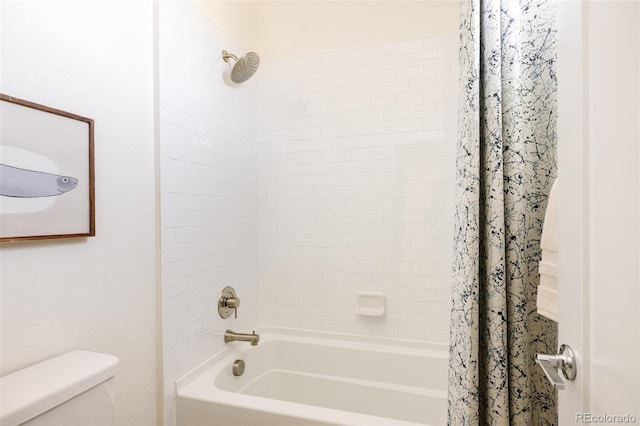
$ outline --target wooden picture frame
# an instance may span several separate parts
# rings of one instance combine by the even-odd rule
[[[20,99],[0,93],[0,242],[85,237],[95,236],[94,123],[92,119]]]

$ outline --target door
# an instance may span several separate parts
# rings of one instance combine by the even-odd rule
[[[559,343],[573,347],[577,360],[577,377],[559,392],[559,425],[591,423],[610,424],[640,423],[640,72],[640,1],[600,1],[559,1],[558,91],[559,221],[559,274],[560,298]]]

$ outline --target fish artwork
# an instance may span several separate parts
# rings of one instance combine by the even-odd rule
[[[20,198],[33,198],[58,196],[75,189],[79,181],[75,178],[70,176],[65,176],[38,171],[25,169],[2,164],[0,164],[0,196]]]

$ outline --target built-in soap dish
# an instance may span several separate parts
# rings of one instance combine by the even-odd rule
[[[383,316],[385,311],[385,298],[384,294],[376,292],[358,292],[357,297],[357,312],[359,315],[370,316]]]

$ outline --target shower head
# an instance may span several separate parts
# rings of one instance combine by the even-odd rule
[[[246,53],[245,55],[238,59],[236,55],[229,53],[223,49],[222,54],[223,60],[228,63],[229,58],[234,59],[236,62],[231,71],[231,80],[235,83],[242,83],[251,78],[258,68],[260,64],[260,59],[257,53],[253,52]]]

